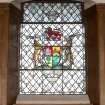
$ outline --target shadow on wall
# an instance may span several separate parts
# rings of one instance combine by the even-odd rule
[[[105,0],[77,0],[79,1],[83,1],[84,3],[84,8],[86,9],[94,5],[96,1],[97,2],[103,2],[101,1],[105,2]],[[21,3],[27,1],[31,1],[29,0],[6,0],[4,1],[9,1],[13,4],[20,9],[21,7]],[[5,0],[1,0],[0,2],[3,1]]]

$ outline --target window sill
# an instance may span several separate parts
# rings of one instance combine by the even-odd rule
[[[90,103],[88,95],[62,95],[64,96],[60,95],[18,95],[17,99],[16,104],[90,104]]]

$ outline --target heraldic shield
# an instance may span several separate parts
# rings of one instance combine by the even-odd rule
[[[61,62],[60,63],[61,57],[61,48],[57,46],[47,46],[45,49],[45,59],[46,63],[49,67],[54,68],[59,67]]]

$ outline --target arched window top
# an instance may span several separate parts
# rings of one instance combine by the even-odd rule
[[[60,1],[56,3],[54,2],[31,2],[27,2],[23,3],[22,8],[23,10],[21,26],[20,47],[20,94],[86,94],[86,83],[85,56],[85,37],[82,15],[83,3],[78,1],[72,2],[74,1],[69,1],[64,2],[61,0],[61,3]]]

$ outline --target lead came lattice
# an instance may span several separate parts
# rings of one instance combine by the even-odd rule
[[[20,94],[86,94],[86,82],[85,77],[86,79],[85,62],[85,42],[84,27],[82,23],[82,17],[81,13],[82,11],[82,7],[81,3],[25,3],[23,7],[24,10],[23,15],[23,20],[21,26],[20,45]]]

